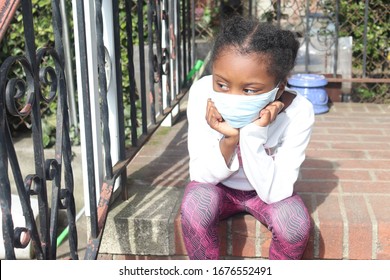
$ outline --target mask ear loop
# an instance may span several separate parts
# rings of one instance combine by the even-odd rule
[[[280,98],[282,96],[279,96],[279,98],[276,98],[276,96],[279,90],[279,87],[281,82],[280,80],[274,88],[274,90],[277,89],[277,93],[276,93],[274,101],[281,101],[279,100]]]

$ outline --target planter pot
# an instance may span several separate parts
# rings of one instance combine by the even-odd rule
[[[320,114],[325,113],[329,111],[328,102],[329,98],[325,87],[328,83],[328,82],[324,75],[310,74],[296,74],[291,76],[291,77],[288,81],[290,88],[296,90],[300,94],[306,97],[313,105],[314,110],[315,114]]]

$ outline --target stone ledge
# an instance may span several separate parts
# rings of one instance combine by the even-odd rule
[[[114,203],[111,208],[108,215],[103,236],[101,245],[99,250],[99,254],[140,255],[169,255],[174,254],[175,246],[174,221],[180,205],[181,199],[184,189],[173,187],[156,187],[152,188],[143,186],[134,186],[129,189],[130,198],[126,201],[119,201]]]

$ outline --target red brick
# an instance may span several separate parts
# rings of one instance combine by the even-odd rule
[[[360,129],[362,128],[357,129],[353,129],[337,128],[330,128],[329,131],[330,134],[339,134],[343,135],[344,134],[363,135],[384,135],[383,130],[381,129]]]
[[[266,258],[270,257],[269,256],[269,250],[272,239],[272,235],[268,228],[262,224],[260,224],[260,235],[261,253],[261,257]]]
[[[300,172],[300,179],[303,180],[308,180],[312,179],[319,180],[336,180],[338,179],[334,174],[335,171],[332,169],[301,169]]]
[[[378,135],[361,135],[360,137],[362,142],[386,142],[386,144],[389,140],[389,138],[388,136]]]
[[[390,171],[390,167],[388,170],[384,171],[376,171],[374,172],[376,176],[376,179],[382,181],[386,181],[390,181]],[[389,182],[389,186],[390,184],[390,182]]]
[[[390,151],[386,150],[382,150],[384,151],[367,151],[367,153],[370,159],[384,159],[386,160],[390,158]]]
[[[368,197],[371,206],[374,212],[378,227],[378,238],[377,259],[390,259],[390,200],[389,196],[383,196],[373,195]]]
[[[305,180],[299,180],[295,183],[294,188],[294,190],[298,192],[307,192],[324,193],[328,194],[329,193],[338,192],[337,188],[338,184],[338,182],[333,180],[334,181],[323,181],[315,180],[311,181]]]
[[[390,169],[390,160],[372,159],[374,160],[365,160],[361,161],[353,160],[338,160],[337,163],[339,169]]]
[[[228,226],[227,221],[229,220],[224,220],[220,222],[218,232],[219,236],[220,248],[220,255],[222,256],[226,256],[228,253],[228,249],[227,251],[228,245]]]
[[[313,218],[311,218],[311,225],[312,225],[309,239],[307,244],[306,249],[302,258],[302,259],[309,260],[314,259],[314,232],[315,224]],[[314,211],[314,210],[312,206],[312,195],[306,194],[299,194],[308,210],[308,211],[312,216],[312,214]]]
[[[242,215],[237,215],[232,218],[231,234],[232,238],[232,256],[256,257],[256,219],[252,216],[248,214]]]
[[[322,160],[331,159],[329,160],[342,159],[366,159],[366,153],[365,151],[341,150],[335,151],[337,150],[318,150],[308,149],[306,152],[306,156],[313,158],[321,158]],[[371,154],[372,153],[378,153],[375,151],[371,151],[370,156]],[[390,157],[384,158],[386,157],[377,157],[386,159]]]
[[[331,148],[329,143],[327,142],[311,141],[310,144],[307,149],[315,149],[313,150],[320,149],[329,149]]]
[[[370,181],[372,180],[371,176],[369,172],[365,170],[336,170],[335,172],[335,176],[338,177],[339,181],[348,180],[366,181]]]
[[[310,146],[312,142],[317,141],[327,141],[325,142],[334,141],[340,141],[351,142],[358,141],[359,139],[358,135],[341,135],[327,134],[323,134],[315,133],[317,134],[312,134],[311,139],[309,146]],[[370,137],[372,136],[368,136],[366,137]]]
[[[351,106],[352,111],[355,112],[360,112],[358,113],[363,112],[364,112],[364,113],[368,111],[366,107],[367,106]],[[363,117],[362,120],[364,120]]]
[[[313,129],[313,134],[328,134],[328,128],[324,127],[320,127],[314,126]]]
[[[322,259],[343,259],[343,233],[344,235],[343,222],[342,217],[340,213],[340,208],[337,196],[333,195],[316,195],[316,199],[318,204],[318,214],[320,223],[319,228],[320,232],[319,257]]]
[[[232,256],[252,257],[256,257],[256,220],[252,216],[248,215],[240,215],[233,218],[232,221],[231,233],[232,239]]]
[[[343,196],[345,208],[346,213],[348,222],[348,249],[349,247],[348,258],[351,259],[372,259],[372,226],[371,221],[364,198],[363,196]]]
[[[386,182],[378,182],[368,181],[370,182],[363,181],[365,182],[357,181],[343,181],[339,183],[344,193],[376,193],[389,194],[390,190],[390,184]]]
[[[378,123],[389,124],[390,126],[390,118],[388,116],[384,115],[378,115],[378,118],[377,116],[376,120]],[[389,111],[387,109],[387,115],[389,115]]]
[[[353,113],[349,113],[345,115],[343,115],[335,116],[333,122],[337,122],[337,121],[352,125],[355,124],[372,124],[372,120],[368,118],[361,117],[361,115]]]
[[[317,159],[308,157],[306,157],[306,158],[302,164],[301,167],[301,169],[311,169],[315,168],[320,169],[333,169],[334,167],[334,163],[326,160]]]
[[[316,119],[315,125],[322,123],[334,123],[341,122],[345,123],[344,119],[348,117],[347,116],[339,114],[341,115],[337,115],[339,116],[329,114],[320,119],[318,119],[318,120],[316,115]]]
[[[334,127],[341,128],[348,128],[350,127],[349,123],[344,122],[340,122],[339,120],[330,121],[326,121],[326,119],[323,121],[319,121],[315,123],[315,127],[328,128],[336,128]]]
[[[368,181],[372,179],[368,171],[362,170],[344,170],[322,169],[302,169],[301,172],[301,179],[308,179],[325,180],[323,179],[330,180],[364,180]]]
[[[352,150],[385,150],[390,149],[390,145],[387,143],[366,143],[368,142],[360,143],[350,143],[352,142],[347,143],[343,142],[344,143],[337,142],[335,143],[331,143],[331,148],[333,149]]]
[[[314,168],[321,169],[332,169],[334,166],[335,165],[331,162],[323,160],[310,158],[307,157],[301,166],[301,169],[310,169]]]
[[[378,222],[378,240],[379,242],[377,255],[377,259],[384,260],[390,260],[390,222],[387,222],[382,221]]]
[[[351,123],[351,124],[353,128],[364,129],[375,129],[382,130],[383,134],[381,135],[385,135],[384,131],[385,132],[386,131],[385,126],[387,124],[377,123],[365,123],[359,122],[357,123]]]
[[[382,105],[373,103],[363,103],[365,104],[361,104],[370,112],[372,116],[373,115],[383,116],[384,114],[382,113],[388,112],[389,107],[388,106],[386,111],[386,105]],[[358,102],[357,104],[359,104]]]

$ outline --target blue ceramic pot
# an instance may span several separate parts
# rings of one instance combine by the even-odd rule
[[[314,110],[315,114],[320,114],[325,113],[329,111],[328,102],[328,96],[326,91],[325,86],[328,82],[325,76],[316,74],[296,74],[291,76],[288,80],[291,89],[295,90],[300,94],[306,97],[313,105]]]

